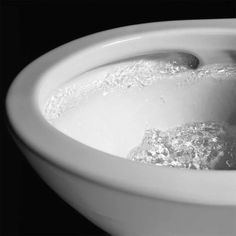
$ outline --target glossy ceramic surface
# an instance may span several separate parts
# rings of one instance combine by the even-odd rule
[[[124,27],[99,33],[76,40],[60,47],[39,58],[24,69],[17,77],[9,90],[6,102],[8,117],[13,130],[15,140],[29,161],[42,178],[67,202],[93,222],[108,232],[113,235],[127,235],[194,236],[236,236],[236,171],[196,171],[162,168],[130,162],[76,141],[58,131],[46,121],[42,114],[42,107],[49,93],[73,77],[88,70],[108,63],[155,50],[176,49],[193,52],[207,62],[209,56],[204,53],[204,49],[219,50],[236,50],[236,19],[221,19],[219,20],[206,20],[178,21],[154,23]]]

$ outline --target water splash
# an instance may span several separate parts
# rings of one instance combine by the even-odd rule
[[[224,122],[218,122],[210,121],[206,122],[196,122],[188,123],[166,131],[162,131],[158,129],[148,129],[146,131],[141,144],[129,152],[128,159],[148,164],[153,164],[158,166],[162,166],[182,168],[203,170],[216,169],[236,169],[236,133],[232,133],[232,127]]]
[[[83,98],[92,94],[93,93],[98,92],[105,96],[117,90],[121,90],[128,91],[128,89],[136,87],[141,89],[162,80],[171,80],[175,82],[178,87],[188,86],[210,78],[216,81],[222,81],[234,79],[236,82],[236,64],[217,64],[207,65],[195,70],[191,70],[188,66],[179,64],[172,61],[171,62],[139,59],[140,60],[128,61],[130,62],[116,64],[107,68],[102,68],[107,70],[105,77],[99,79],[86,84],[86,83],[81,86],[77,81],[73,84],[57,90],[49,97],[44,107],[44,116],[49,121],[59,118],[63,113],[77,106]],[[92,72],[96,74],[96,71]]]

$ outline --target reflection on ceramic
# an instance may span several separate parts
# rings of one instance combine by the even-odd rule
[[[101,99],[93,99],[88,96],[83,102],[76,105],[76,109],[72,106],[62,106],[64,99],[57,99],[61,96],[57,91],[76,81],[79,88],[104,76],[108,72],[103,68],[109,68],[111,64],[121,62],[162,51],[175,51],[189,53],[199,59],[199,66],[217,63],[235,63],[236,19],[213,20],[175,21],[129,26],[103,32],[79,39],[58,48],[39,58],[23,70],[14,81],[8,93],[6,103],[8,116],[16,141],[31,164],[48,185],[53,189],[67,202],[90,220],[112,235],[157,236],[232,236],[236,235],[236,171],[198,171],[146,165],[130,161],[118,157],[125,157],[130,149],[138,144],[146,127],[169,128],[185,122],[207,120],[225,121],[235,126],[235,92],[232,86],[218,86],[213,89],[197,88],[194,83],[184,94],[176,92],[168,83],[156,82],[156,85],[143,90],[138,87],[133,88],[129,94],[119,93],[109,93],[104,96],[93,93]],[[58,101],[51,106],[53,113],[45,113],[45,105],[55,92],[59,95],[54,98]],[[78,116],[70,116],[77,108],[81,111]],[[168,108],[160,97],[168,97]],[[66,90],[67,98],[73,94],[73,90]],[[180,83],[181,89],[186,86]]]

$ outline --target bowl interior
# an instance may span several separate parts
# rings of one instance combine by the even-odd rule
[[[73,99],[71,109],[67,109],[53,124],[58,130],[75,139],[94,148],[122,157],[126,156],[130,149],[139,144],[146,128],[156,128],[164,130],[184,123],[196,121],[225,121],[234,126],[236,121],[236,110],[235,106],[236,98],[235,80],[226,81],[222,80],[216,83],[209,80],[198,82],[193,80],[186,74],[174,81],[164,79],[142,89],[134,88],[107,94],[95,93],[78,102],[76,98],[77,91],[68,97]],[[187,28],[182,30],[152,31],[109,40],[86,48],[65,59],[45,74],[41,80],[37,99],[40,109],[44,114],[45,104],[48,98],[59,91],[58,97],[67,96],[69,87],[76,85],[77,89],[98,80],[104,79],[111,70],[111,64],[137,56],[156,53],[160,51],[171,50],[189,52],[198,57],[202,65],[217,63],[234,63],[235,51],[236,32],[225,29],[206,29],[202,28],[196,29]],[[68,98],[60,98],[56,106]]]

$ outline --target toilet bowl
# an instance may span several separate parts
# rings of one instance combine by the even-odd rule
[[[103,137],[94,136],[92,129],[85,132],[76,140],[53,126],[46,118],[44,114],[44,106],[51,93],[76,77],[101,66],[118,61],[148,53],[166,50],[175,50],[191,52],[199,58],[201,64],[214,63],[220,63],[221,58],[229,52],[236,51],[236,19],[220,19],[214,20],[175,21],[143,24],[124,27],[98,33],[75,40],[49,52],[33,62],[22,71],[13,82],[7,94],[6,103],[7,114],[12,130],[12,136],[35,170],[56,193],[69,204],[91,221],[112,235],[153,236],[236,236],[236,172],[223,170],[211,171],[202,171],[179,169],[147,165],[130,161],[120,157],[137,141],[135,134],[128,130],[127,124],[116,116],[110,116],[113,122],[107,123],[107,130],[111,131],[111,136],[116,136],[116,131],[109,124],[116,124],[120,137],[127,136],[131,142],[124,142],[120,147],[118,141],[115,147],[103,141]],[[232,97],[231,104],[224,113],[213,113],[216,119],[230,119],[234,125],[234,102],[236,97]],[[208,117],[209,113],[205,112],[208,104],[203,104],[203,112],[197,112],[191,111],[191,115],[186,112],[191,119]],[[163,117],[158,124],[174,124],[172,119],[177,109],[171,109],[168,114],[169,118]],[[220,110],[223,105],[219,102],[216,109]],[[186,121],[186,117],[182,115],[180,121]],[[104,125],[101,120],[95,126]],[[181,103],[187,99],[183,99],[178,107],[183,107]],[[139,120],[137,127],[143,126]],[[175,92],[171,96],[175,101]],[[231,55],[227,61],[233,60]],[[127,143],[126,149],[121,148]],[[124,109],[124,113],[130,112]],[[208,52],[218,52],[212,54]]]

